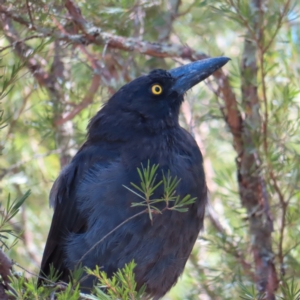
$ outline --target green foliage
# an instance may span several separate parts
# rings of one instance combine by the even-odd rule
[[[19,74],[24,65],[23,63],[19,62],[16,63],[11,66],[11,68],[6,67],[2,64],[3,58],[0,58],[0,101],[4,98],[12,91],[13,85],[17,79],[17,77]]]
[[[295,279],[290,279],[292,280],[284,280],[281,285],[280,288],[283,296],[280,296],[280,299],[285,300],[299,300],[300,298],[300,289],[298,285],[296,284],[295,283]]]
[[[140,287],[138,291],[134,276],[134,269],[136,264],[132,261],[117,272],[110,278],[108,278],[105,272],[101,271],[98,266],[93,270],[86,268],[78,267],[71,275],[72,278],[79,278],[85,271],[88,276],[94,276],[97,281],[91,294],[80,293],[79,286],[79,282],[75,283],[74,280],[68,284],[58,283],[53,282],[50,278],[41,286],[37,288],[36,278],[27,279],[23,274],[13,275],[11,276],[10,289],[7,293],[13,299],[24,300],[53,299],[54,295],[56,300],[78,300],[82,299],[99,300],[115,300],[119,299],[130,300],[137,300],[142,299],[145,291],[145,286]]]
[[[57,298],[59,300],[75,300],[80,299],[80,296],[79,285],[75,286],[75,288],[70,285],[72,284],[69,284],[66,288],[64,292],[62,293],[58,293]]]
[[[106,44],[75,45],[68,41],[56,41],[55,37],[43,37],[41,31],[81,34],[61,1],[18,1],[8,0],[2,5],[34,25],[29,28],[16,19],[1,25],[0,98],[1,102],[0,119],[0,183],[1,201],[0,240],[5,249],[9,248],[9,256],[32,273],[37,273],[52,214],[48,204],[49,191],[62,166],[71,158],[83,142],[88,121],[115,90],[130,80],[155,68],[171,68],[183,62],[179,57],[165,59],[110,47]],[[241,0],[149,1],[75,0],[84,18],[105,32],[120,36],[119,42],[131,37],[139,44],[141,40],[185,45],[210,56],[225,55],[233,59],[224,69],[237,102],[242,118],[249,112],[249,105],[244,104],[242,82],[254,83],[258,97],[257,112],[262,124],[247,122],[245,126],[251,133],[253,144],[244,148],[250,152],[255,152],[260,161],[259,171],[264,181],[269,200],[269,213],[273,221],[272,246],[280,286],[276,293],[278,299],[299,299],[300,257],[300,195],[299,191],[300,171],[299,122],[300,58],[299,1],[275,0],[264,2],[261,11],[253,11],[252,1]],[[202,237],[197,242],[184,274],[167,298],[173,300],[206,298],[215,300],[248,299],[259,299],[254,280],[255,266],[252,249],[253,237],[249,235],[249,221],[252,216],[241,204],[237,167],[240,157],[234,150],[232,136],[228,127],[222,89],[225,87],[211,77],[207,82],[196,87],[186,97],[185,108],[179,122],[199,140],[203,153],[210,198],[210,205],[215,217],[209,211]],[[142,201],[131,205],[144,208],[152,221],[154,213],[162,213],[166,210],[185,211],[195,199],[178,197],[175,192],[181,181],[166,174],[157,174],[158,167],[149,165],[139,168],[141,183],[125,187],[137,195]],[[47,299],[53,291],[65,299],[80,297],[76,291],[77,275],[73,278],[74,284],[61,288],[51,282],[58,278],[53,269],[49,285],[35,290],[33,283],[23,276],[12,276],[13,289],[20,299]],[[90,89],[94,74],[101,74],[101,83],[90,104],[65,123],[57,125],[57,121],[66,116],[84,102],[85,97],[90,95]],[[257,77],[241,70],[245,60],[243,56],[245,40],[250,41],[258,54],[251,59],[256,61]],[[32,194],[22,206],[21,213],[17,214],[23,194],[29,188]],[[153,199],[154,189],[162,190],[162,199]],[[262,27],[258,31],[254,22],[263,17]],[[13,247],[15,240],[23,231],[22,239]],[[9,26],[14,29],[8,37],[5,29]],[[88,297],[100,297],[99,286],[97,293]],[[29,49],[18,48],[23,42]],[[14,38],[17,42],[8,41]]]
[[[108,300],[123,299],[137,300],[142,299],[143,295],[145,291],[145,286],[142,286],[137,292],[137,286],[134,277],[134,269],[136,265],[133,261],[128,264],[127,263],[123,269],[117,271],[112,278],[108,278],[106,273],[102,271],[97,266],[95,270],[87,269],[87,274],[94,276],[98,279],[99,283],[94,287],[94,294],[97,296],[88,298],[89,299],[98,300]],[[105,289],[106,293],[102,290]]]
[[[265,299],[266,295],[264,294],[259,294],[256,289],[254,285],[252,285],[249,287],[247,287],[242,284],[240,284],[241,292],[239,293],[243,296],[240,296],[240,299],[247,300],[261,300]]]
[[[191,195],[187,194],[182,199],[179,194],[178,196],[176,193],[176,188],[180,182],[181,180],[182,179],[177,179],[177,177],[173,178],[170,176],[170,172],[168,170],[168,173],[166,177],[163,173],[163,178],[164,192],[163,199],[166,203],[166,208],[170,210],[173,210],[181,212],[187,212],[188,210],[188,206],[194,203],[196,203],[195,202],[197,198],[192,198]],[[169,206],[170,202],[174,202],[174,206]]]
[[[48,275],[47,278],[47,280],[48,278],[50,282],[57,282],[61,274],[56,270],[55,269],[53,266],[53,264],[50,265],[50,270]]]
[[[4,203],[0,202],[0,243],[2,243],[1,247],[6,246],[4,247],[9,248],[7,244],[6,244],[4,240],[7,240],[9,235],[14,236],[12,237],[19,238],[20,233],[16,234],[15,230],[11,227],[10,222],[11,222],[13,217],[19,212],[20,207],[24,204],[25,200],[29,197],[30,193],[29,189],[20,199],[16,199],[11,202],[11,196],[9,195],[6,203],[6,207],[1,207]],[[15,245],[16,239],[15,241],[11,247]]]
[[[43,286],[37,287],[37,282],[36,278],[27,279],[24,274],[9,277],[11,278],[10,289],[6,292],[12,299],[25,300],[53,299],[54,294],[57,300],[77,300],[82,299],[79,289],[79,285],[73,286],[71,283],[67,285],[51,283],[49,283]]]
[[[123,186],[128,190],[136,195],[144,201],[140,202],[136,202],[132,203],[132,207],[142,206],[147,207],[147,212],[149,213],[149,217],[152,222],[153,218],[153,212],[161,214],[163,211],[154,205],[160,203],[165,203],[165,208],[162,210],[172,210],[180,212],[184,212],[188,211],[188,206],[194,203],[196,199],[191,197],[190,195],[186,195],[182,198],[176,194],[176,188],[182,179],[172,178],[169,170],[167,175],[162,174],[162,180],[157,180],[158,175],[157,172],[159,165],[155,164],[150,166],[150,162],[149,160],[146,169],[142,164],[142,167],[137,169],[141,182],[139,187],[136,183],[131,183],[131,184],[135,190],[128,188],[130,187]],[[154,193],[162,184],[163,186],[163,196],[159,199],[150,199]],[[169,205],[174,202],[173,206]]]

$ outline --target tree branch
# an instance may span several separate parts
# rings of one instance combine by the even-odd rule
[[[132,38],[127,38],[115,35],[105,32],[103,32],[101,28],[95,26],[91,23],[87,22],[81,15],[79,8],[75,6],[74,2],[70,0],[66,2],[66,6],[69,10],[70,15],[74,18],[72,19],[83,32],[82,34],[71,34],[59,31],[55,28],[45,28],[39,27],[34,29],[29,22],[12,10],[0,4],[0,13],[4,14],[8,17],[32,30],[41,34],[45,37],[52,37],[56,40],[61,40],[69,42],[73,44],[83,44],[81,45],[94,44],[126,51],[134,51],[139,53],[157,57],[180,57],[186,59],[193,60],[191,61],[207,58],[209,57],[203,53],[195,51],[186,46],[180,46],[172,44],[167,44],[153,43]]]
[[[77,115],[85,108],[93,102],[93,98],[99,87],[101,79],[99,74],[94,73],[94,75],[89,89],[87,93],[81,102],[72,109],[74,110],[71,111],[66,115],[61,118],[56,120],[55,123],[56,126],[59,126],[68,121],[72,119]]]
[[[7,289],[10,281],[9,278],[10,274],[11,276],[12,262],[9,257],[5,254],[1,248],[0,249],[0,274],[2,278],[4,284]]]
[[[181,46],[173,44],[161,43],[153,43],[132,38],[128,38],[107,33],[102,31],[102,29],[95,26],[91,23],[86,21],[82,15],[80,10],[72,0],[67,0],[65,5],[74,22],[83,33],[75,35],[59,31],[55,28],[50,29],[38,27],[34,30],[46,37],[52,37],[57,40],[61,40],[69,42],[73,44],[88,44],[92,43],[98,45],[105,46],[109,48],[149,55],[154,57],[171,58],[180,58],[194,61],[204,59],[210,57],[202,52],[196,51],[187,46]],[[229,80],[222,70],[218,70],[213,75],[217,81],[220,92],[225,103],[225,119],[234,138],[234,147],[239,154],[242,150],[241,135],[242,122],[235,95],[230,85]],[[30,23],[14,12],[0,4],[0,12],[32,30]]]
[[[245,40],[241,68],[241,72],[242,84],[241,88],[242,92],[242,101],[245,111],[244,127],[242,136],[244,145],[243,150],[237,161],[238,170],[239,188],[242,204],[247,210],[250,228],[250,232],[252,243],[252,250],[254,257],[256,276],[256,282],[259,292],[265,293],[268,300],[275,300],[275,291],[278,286],[278,281],[274,261],[274,255],[272,249],[272,241],[271,237],[273,229],[273,223],[269,207],[269,201],[264,179],[261,174],[261,162],[258,151],[258,143],[261,133],[261,117],[259,111],[260,105],[257,88],[257,71],[258,73],[257,60],[258,44],[252,38],[253,32],[248,30]],[[264,0],[253,0],[249,3],[252,13],[251,26],[255,31],[257,42],[263,39],[261,28],[263,25],[264,12],[263,10]]]

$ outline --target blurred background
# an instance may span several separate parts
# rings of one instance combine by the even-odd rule
[[[209,203],[204,230],[199,237],[182,277],[177,284],[164,299],[238,299],[241,294],[247,299],[297,299],[296,286],[300,284],[300,234],[299,154],[300,20],[300,2],[287,0],[222,0],[218,1],[192,0],[127,0],[113,1],[79,0],[69,1],[24,0],[20,1],[0,1],[0,89],[1,93],[0,156],[1,247],[10,258],[29,271],[37,274],[52,216],[48,201],[49,190],[60,171],[71,159],[84,141],[88,122],[114,92],[127,82],[155,68],[168,69],[194,60],[223,55],[232,59],[226,66],[187,94],[180,116],[181,125],[193,134],[203,154],[209,192]],[[21,198],[29,189],[31,193],[16,216],[7,221],[7,201]],[[7,234],[7,230],[20,237],[16,244],[14,235]],[[288,296],[293,289],[295,296]]]

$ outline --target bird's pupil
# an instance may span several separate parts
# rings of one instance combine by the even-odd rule
[[[157,86],[155,89],[156,92],[159,92],[160,90],[159,86],[158,88]]]

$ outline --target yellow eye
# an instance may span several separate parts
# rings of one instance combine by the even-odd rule
[[[161,85],[158,84],[154,84],[151,89],[151,90],[154,95],[160,95],[162,93],[163,89],[162,89]]]

